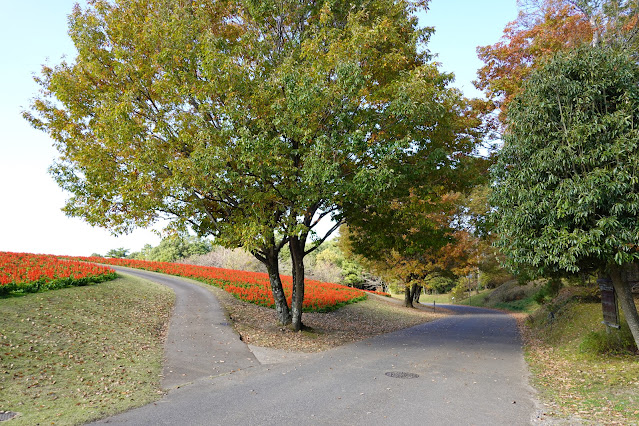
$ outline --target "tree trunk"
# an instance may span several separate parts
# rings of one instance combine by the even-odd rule
[[[404,301],[405,299],[405,307],[414,308],[413,301],[416,284],[411,285],[410,282],[410,278],[408,278],[407,280],[406,278],[405,289],[405,293],[404,291],[405,296]]]
[[[413,302],[419,304],[419,300],[422,292],[422,288],[421,286],[417,284],[413,284],[412,293],[413,293],[412,298],[413,296]]]
[[[283,288],[279,271],[279,261],[277,252],[273,250],[266,255],[266,262],[264,262],[268,272],[272,293],[274,298],[278,324],[282,325],[286,325],[290,324],[292,320],[291,315]]]
[[[291,237],[289,241],[289,246],[291,255],[292,267],[293,288],[291,308],[292,314],[292,329],[295,331],[299,331],[303,328],[302,319],[302,312],[304,296],[304,281],[305,277],[304,264],[303,260],[304,256],[305,244],[299,237]]]
[[[626,320],[633,336],[636,345],[639,349],[639,317],[631,290],[631,286],[628,280],[629,265],[617,266],[619,265],[613,265],[610,269],[610,277]]]

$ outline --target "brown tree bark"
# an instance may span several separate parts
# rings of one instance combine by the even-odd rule
[[[420,297],[422,292],[422,286],[417,284],[413,284],[413,291],[412,289],[413,295],[413,302],[419,304]]]
[[[631,285],[628,280],[628,275],[630,271],[630,265],[611,265],[609,272],[612,283],[618,298],[619,303],[624,313],[627,322],[636,344],[639,349],[639,314],[637,310],[631,290]]]
[[[405,303],[405,307],[408,307],[413,308],[411,291],[411,287],[410,286],[406,286],[404,294],[405,294],[404,303]]]
[[[411,279],[409,276],[407,279],[406,277],[405,290],[404,294],[405,296],[404,300],[405,304],[405,307],[414,308],[413,302],[417,285],[415,284],[410,284]]]
[[[305,290],[304,285],[305,274],[303,258],[304,258],[305,243],[298,237],[291,237],[289,241],[289,246],[291,254],[292,266],[293,287],[291,309],[291,326],[294,331],[299,331],[303,328],[302,319],[302,314],[304,295]]]
[[[274,298],[278,324],[283,325],[291,324],[292,319],[282,284],[279,269],[279,265],[278,252],[274,249],[268,251],[265,255],[264,263],[268,272],[272,293]]]

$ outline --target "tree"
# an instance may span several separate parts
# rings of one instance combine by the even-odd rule
[[[501,41],[493,45],[477,48],[478,56],[485,64],[478,72],[476,87],[484,91],[489,101],[488,111],[495,110],[500,111],[499,119],[504,123],[508,106],[512,100],[521,90],[530,73],[552,57],[557,52],[570,50],[585,44],[595,44],[600,43],[625,47],[636,53],[639,43],[639,3],[635,0],[627,1],[611,0],[523,0],[519,2],[521,10],[517,19],[506,26]]]
[[[478,56],[486,64],[477,72],[478,78],[475,82],[475,86],[484,92],[491,103],[493,108],[500,111],[500,120],[504,121],[508,106],[514,97],[520,93],[523,83],[534,69],[558,51],[570,49],[592,40],[592,28],[587,18],[578,13],[577,9],[567,1],[557,0],[547,0],[531,7],[525,8],[520,12],[517,19],[506,26],[501,41],[493,45],[477,48]]]
[[[121,248],[111,249],[106,253],[106,257],[117,258],[126,258],[130,249]]]
[[[171,228],[185,233],[189,227],[202,236],[211,235],[227,247],[244,247],[267,267],[279,322],[300,330],[304,292],[304,257],[317,248],[349,216],[360,214],[371,200],[377,200],[403,180],[415,178],[434,167],[448,168],[473,145],[471,138],[451,133],[447,122],[467,114],[447,85],[451,77],[440,73],[423,47],[432,30],[418,28],[414,11],[427,5],[427,1],[362,0],[349,3],[281,0],[176,1],[170,0],[93,0],[85,11],[77,6],[70,18],[70,34],[79,52],[74,62],[44,68],[38,80],[43,91],[26,116],[34,126],[51,134],[61,157],[51,170],[59,185],[72,193],[64,212],[120,233],[167,218]],[[290,250],[294,286],[290,309],[281,284],[278,255],[286,244]],[[318,235],[317,224],[331,216],[335,224],[326,232]]]
[[[136,253],[133,257],[137,259],[141,259],[150,261],[169,262],[174,262],[192,256],[208,254],[212,249],[212,243],[206,239],[202,239],[192,236],[182,237],[175,235],[163,239],[157,247],[146,244],[140,253]]]
[[[460,193],[445,193],[436,198],[432,192],[429,200],[413,195],[401,200],[396,199],[384,211],[376,210],[374,214],[352,221],[345,236],[350,240],[353,252],[364,256],[373,270],[388,279],[394,279],[404,283],[405,307],[413,307],[413,302],[418,301],[420,292],[432,280],[437,277],[453,279],[464,276],[477,267],[477,239],[456,220],[461,198]],[[460,184],[471,185],[472,179],[460,180]],[[384,228],[375,223],[379,220],[388,222]]]
[[[531,74],[521,94],[515,98],[509,109],[504,146],[492,171],[494,179],[492,201],[497,222],[498,244],[513,272],[544,276],[553,276],[590,272],[610,275],[636,342],[639,344],[639,320],[627,275],[639,259],[639,181],[638,177],[639,153],[639,67],[629,54],[604,47],[587,47],[561,54]]]

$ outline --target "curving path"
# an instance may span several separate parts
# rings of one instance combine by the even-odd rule
[[[239,339],[220,338],[228,329],[219,326],[220,320],[207,320],[209,325],[197,325],[191,313],[203,319],[206,307],[194,308],[190,306],[184,313],[176,306],[176,316],[183,316],[191,332],[202,327],[198,332],[175,337],[166,351],[178,350],[178,364],[188,364],[207,359],[196,371],[181,373],[201,377],[188,385],[172,389],[163,400],[104,420],[100,423],[139,425],[392,425],[524,425],[536,422],[536,403],[533,390],[527,385],[528,375],[515,322],[510,316],[491,310],[458,306],[446,306],[460,314],[397,332],[380,336],[294,361],[261,366]],[[224,374],[211,358],[184,349],[188,336],[196,336],[195,340],[211,339],[214,353],[222,346],[228,354],[225,364],[235,362],[232,374]],[[152,280],[168,285],[153,275]],[[168,276],[171,281],[186,281]],[[178,327],[172,320],[170,330]]]
[[[238,335],[229,324],[225,312],[212,292],[208,289],[181,278],[158,273],[109,265],[116,271],[158,283],[170,287],[175,293],[176,297],[174,309],[170,321],[165,348],[165,360],[161,384],[163,388],[169,389],[207,377],[222,375],[260,364],[246,345],[240,340]]]

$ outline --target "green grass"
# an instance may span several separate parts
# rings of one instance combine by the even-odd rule
[[[11,421],[11,426],[42,424],[80,424],[151,402],[161,397],[162,392],[159,385],[163,356],[163,337],[174,298],[173,293],[167,288],[134,278],[128,277],[85,287],[76,287],[0,300],[0,409],[22,413]]]
[[[439,294],[433,295],[425,294],[420,297],[420,303],[432,305],[433,301],[437,304],[452,304],[450,297],[451,297],[449,293]],[[403,299],[403,295],[402,296]]]
[[[580,418],[599,424],[639,424],[639,357],[624,349],[602,354],[592,350],[593,345],[588,341],[594,333],[605,334],[605,326],[601,324],[602,316],[600,303],[587,303],[573,300],[562,306],[553,318],[549,317],[546,309],[539,309],[532,317],[529,326],[526,350],[526,358],[533,373],[533,383],[540,392],[540,396],[550,407],[551,412],[560,417],[565,417],[576,422]],[[613,334],[610,338],[615,339],[619,335]]]
[[[538,309],[540,305],[534,300],[532,296],[530,296],[523,299],[505,302],[500,302],[490,305],[490,307],[521,313],[528,313],[530,314],[534,312]]]
[[[493,292],[493,289],[483,289],[477,295],[474,290],[470,296],[471,297],[466,297],[462,299],[455,301],[455,304],[483,307],[486,306],[486,300],[489,295]],[[466,291],[465,295],[468,296],[468,294]]]

